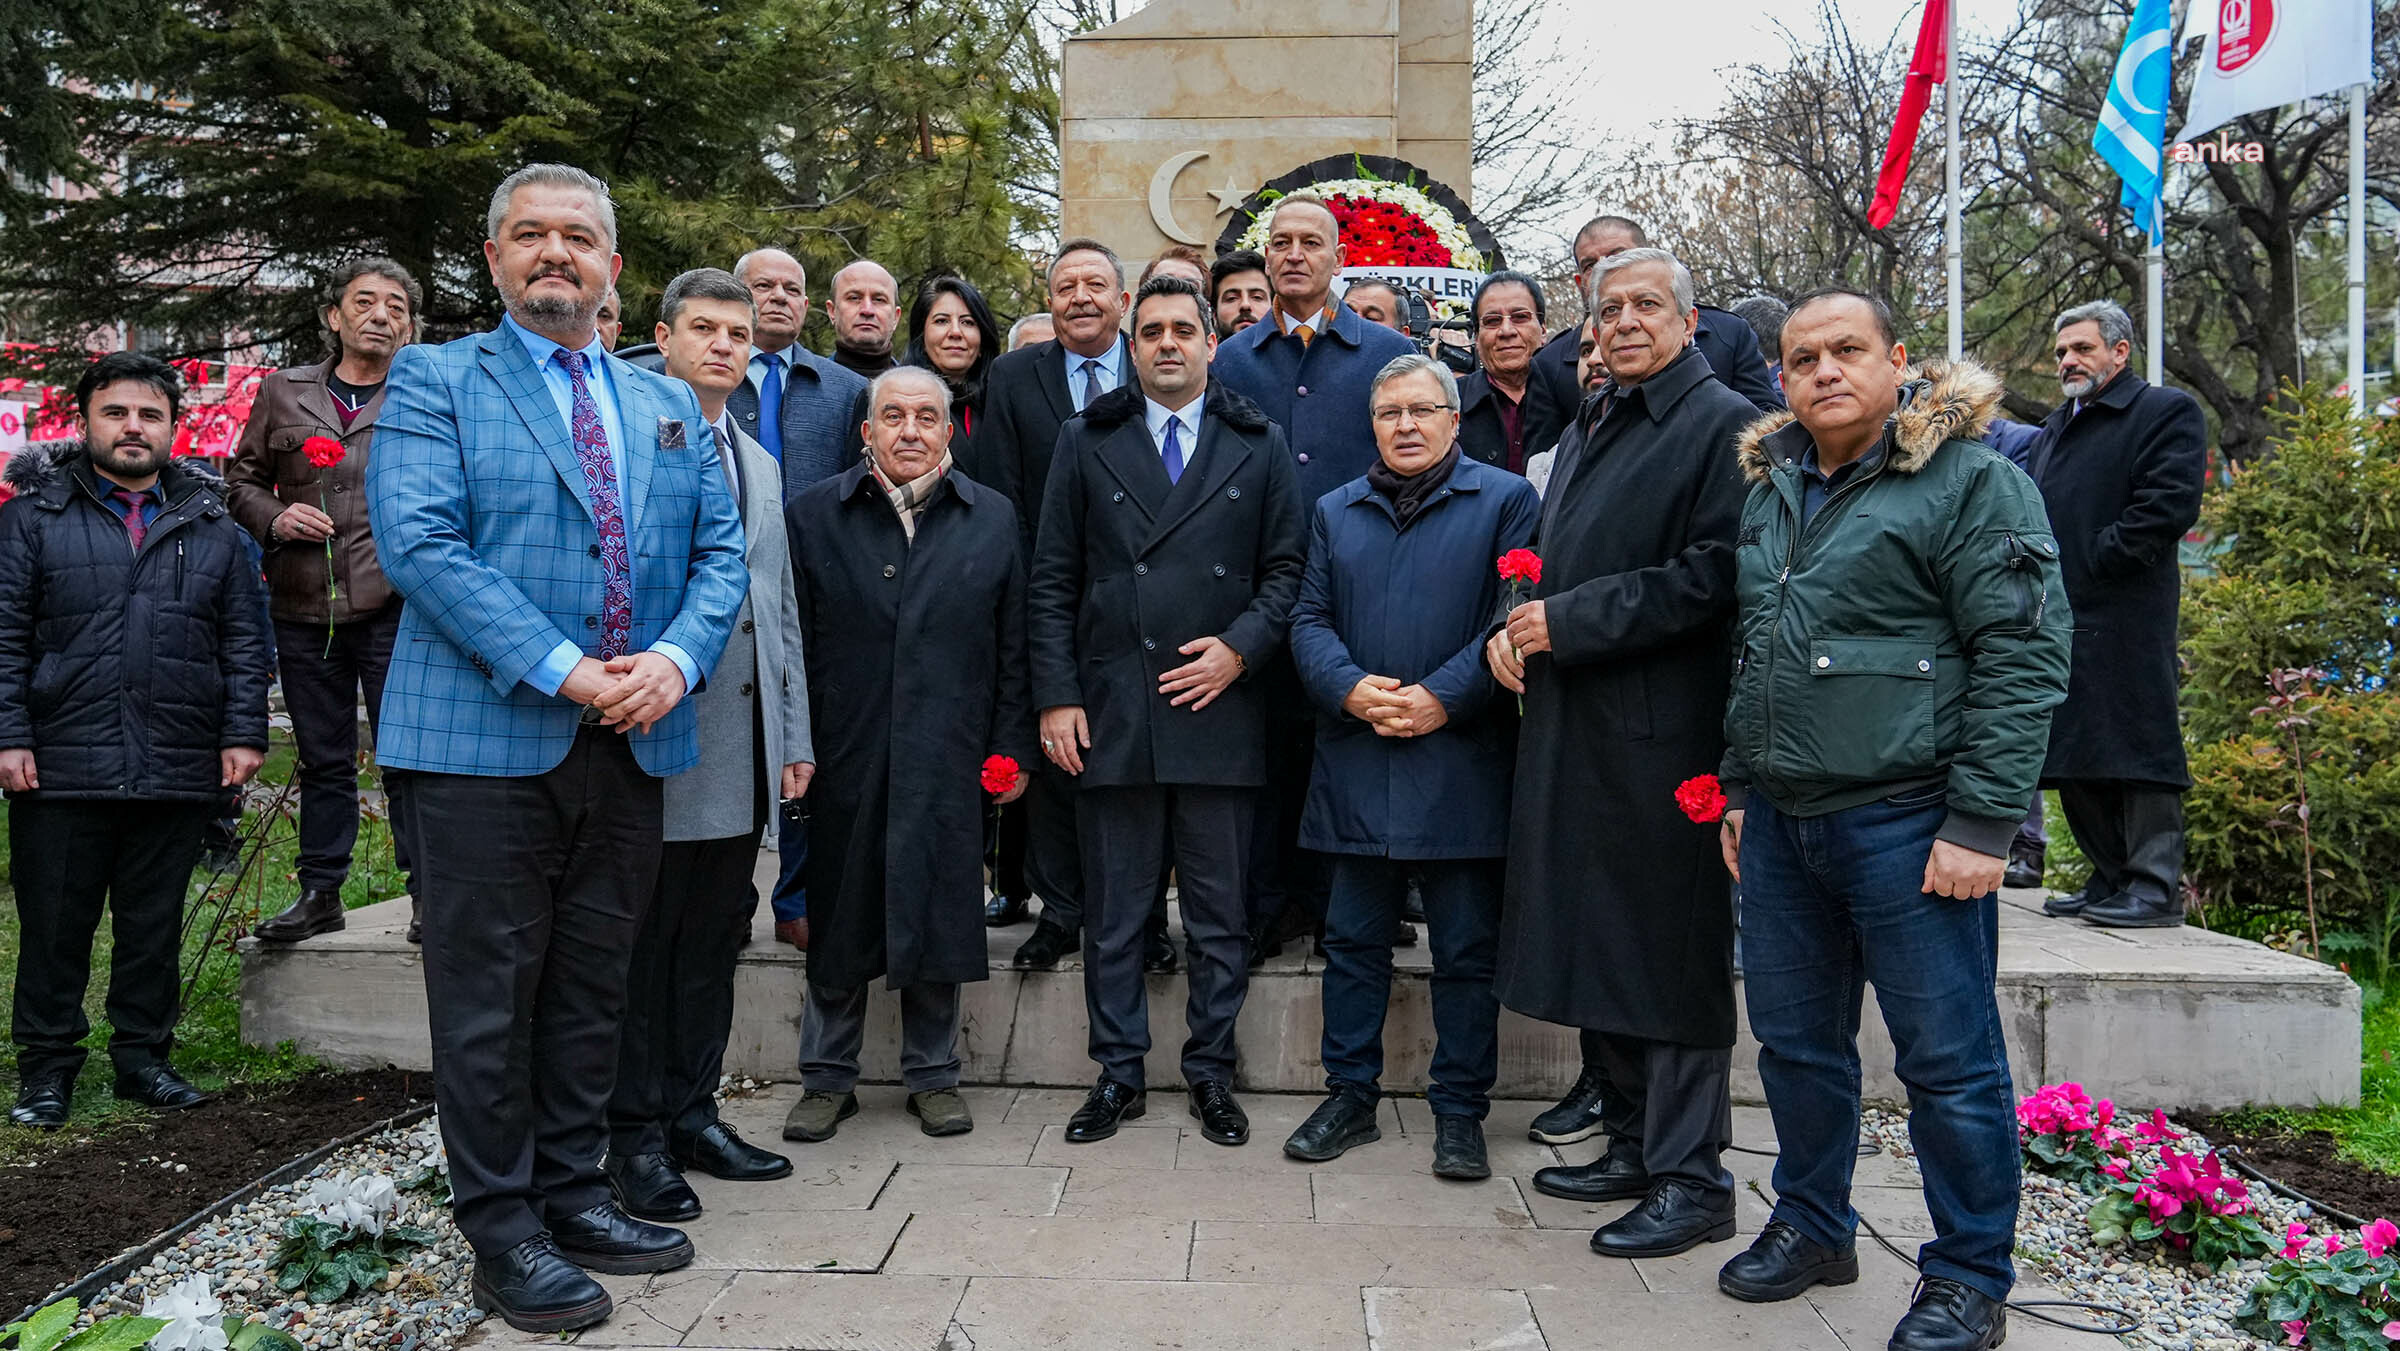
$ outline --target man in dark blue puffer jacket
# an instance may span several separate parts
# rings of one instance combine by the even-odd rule
[[[50,1128],[64,1124],[89,1027],[82,1008],[93,938],[104,906],[113,913],[114,954],[107,1001],[117,1097],[165,1110],[195,1107],[207,1098],[170,1068],[183,900],[206,823],[228,789],[256,773],[267,745],[268,640],[257,570],[224,503],[222,480],[193,461],[169,459],[182,388],[174,368],[143,353],[114,353],[92,364],[75,388],[83,441],[31,448],[10,458],[5,478],[15,497],[0,508],[0,788],[7,791],[12,876],[22,933],[12,1018],[20,1078],[13,1122]]]

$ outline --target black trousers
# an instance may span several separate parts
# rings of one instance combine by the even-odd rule
[[[2152,783],[2117,780],[2070,780],[2056,784],[2061,806],[2077,844],[2110,894],[2125,892],[2151,901],[2180,901],[2185,841],[2180,789]]]
[[[417,861],[435,1093],[452,1177],[454,1219],[479,1255],[495,1255],[542,1231],[550,1217],[574,1214],[609,1198],[602,1167],[631,956],[660,865],[662,782],[639,768],[626,737],[603,727],[585,727],[560,765],[539,776],[505,777],[413,772],[402,804],[414,838],[427,846]]]
[[[384,683],[403,606],[396,600],[371,617],[332,626],[278,620],[274,623],[282,689],[293,727],[300,783],[298,881],[304,890],[339,891],[348,876],[358,829],[358,707],[363,696],[371,731],[379,720]],[[397,866],[405,876],[411,871],[411,852],[399,824],[403,814],[395,808],[391,813]],[[396,775],[385,779],[387,793],[399,793]]]
[[[1046,762],[1029,770],[1032,777],[1018,805],[1026,817],[1026,847],[1022,880],[1032,895],[1041,899],[1040,922],[1061,927],[1071,934],[1081,931],[1085,922],[1086,894],[1084,867],[1078,836],[1079,791],[1074,777]]]
[[[1732,1177],[1721,1164],[1721,1150],[1730,1137],[1730,1048],[1703,1048],[1603,1032],[1587,1032],[1617,1096],[1622,1099],[1623,1133],[1612,1130],[1612,1149],[1621,1144],[1637,1150],[1652,1181],[1681,1181],[1699,1190],[1713,1203],[1732,1205]]]
[[[1255,790],[1188,786],[1088,788],[1078,794],[1078,828],[1090,890],[1083,939],[1090,1054],[1104,1075],[1137,1088],[1145,1086],[1144,1059],[1151,1045],[1141,948],[1163,868],[1162,848],[1170,826],[1189,961],[1187,1035],[1180,1062],[1186,1081],[1231,1083],[1235,1064],[1234,1029],[1248,984],[1243,875],[1249,860]]]
[[[717,1122],[716,1094],[735,1006],[733,988],[739,953],[747,941],[758,898],[751,881],[764,829],[763,821],[745,835],[702,841],[676,841],[663,844],[656,886],[631,958],[615,1085],[609,1101],[610,1153],[619,1157],[666,1151],[670,1136],[687,1140]]]
[[[1263,934],[1289,913],[1294,929],[1322,929],[1330,901],[1331,871],[1328,858],[1298,844],[1314,760],[1316,726],[1312,718],[1271,717],[1267,729],[1267,784],[1255,790],[1257,819],[1250,854],[1250,873],[1246,888],[1246,918],[1251,933]]]
[[[992,880],[992,890],[997,897],[1029,901],[1031,893],[1027,877],[1028,830],[1026,808],[1021,800],[998,809],[986,816],[986,860]]]
[[[201,851],[201,828],[217,808],[211,801],[80,801],[20,797],[9,799],[10,873],[21,930],[11,1017],[21,1082],[43,1073],[74,1079],[88,1056],[80,1043],[90,1030],[84,1007],[93,942],[104,906],[112,918],[113,949],[106,1007],[111,1029],[108,1054],[120,1074],[163,1063],[169,1058],[178,1011],[180,939],[185,894]]]

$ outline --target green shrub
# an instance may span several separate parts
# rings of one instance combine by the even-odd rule
[[[2400,663],[2400,424],[2355,421],[2343,402],[2311,394],[2287,420],[2268,459],[2211,488],[2201,527],[2218,544],[2209,573],[2189,581],[2182,609],[2185,727],[2195,785],[2187,800],[2187,876],[2212,927],[2254,928],[2303,916],[2309,902],[2303,856],[2313,857],[2314,920],[2322,933],[2388,933],[2386,879],[2400,878],[2400,708],[2391,685]],[[2275,677],[2295,670],[2309,673],[2285,691],[2298,697],[2275,703]]]

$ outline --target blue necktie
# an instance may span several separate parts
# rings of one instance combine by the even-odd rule
[[[766,356],[767,370],[760,383],[759,397],[760,409],[757,439],[765,450],[779,462],[782,448],[782,433],[780,411],[783,394],[783,360],[779,354]]]
[[[1171,416],[1168,422],[1162,456],[1163,465],[1171,484],[1178,483],[1185,468],[1185,459],[1179,438],[1180,418]]]
[[[1083,382],[1078,412],[1087,408],[1103,394],[1099,381],[1101,365],[1097,359],[1086,358],[1082,368]]]

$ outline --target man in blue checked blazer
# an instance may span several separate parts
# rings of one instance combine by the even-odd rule
[[[690,694],[714,668],[748,588],[743,531],[702,411],[688,386],[607,356],[595,333],[595,314],[620,265],[607,187],[579,169],[537,163],[503,181],[491,200],[485,256],[509,316],[498,329],[439,347],[407,347],[392,368],[366,492],[381,565],[407,604],[385,688],[378,761],[409,775],[401,807],[423,848],[419,876],[435,1087],[453,1183],[455,1219],[475,1249],[474,1300],[523,1331],[568,1331],[606,1318],[611,1298],[586,1272],[645,1273],[688,1264],[694,1251],[683,1232],[631,1218],[612,1197],[602,1162],[630,957],[659,864],[663,829],[661,777],[691,768],[699,754]]]

